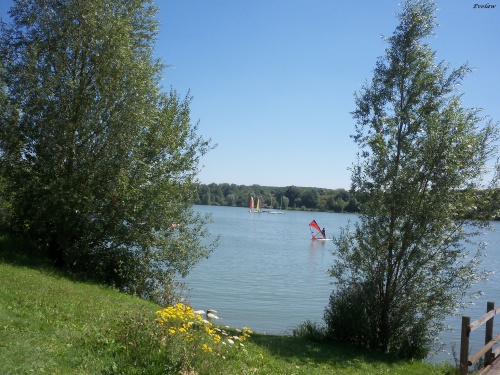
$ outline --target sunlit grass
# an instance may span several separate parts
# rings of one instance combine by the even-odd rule
[[[193,311],[191,307],[181,304],[165,308],[118,292],[109,288],[70,280],[53,272],[0,262],[0,374],[42,373],[55,374],[176,374],[191,375],[200,374],[371,374],[452,374],[452,366],[435,366],[418,362],[397,361],[359,349],[312,341],[304,338],[258,334],[245,327],[238,329],[216,324]]]

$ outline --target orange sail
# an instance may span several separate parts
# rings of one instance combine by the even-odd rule
[[[254,200],[252,196],[250,198],[249,211],[252,212],[254,211]]]
[[[309,225],[311,231],[312,239],[325,239],[325,237],[320,227],[314,219]]]

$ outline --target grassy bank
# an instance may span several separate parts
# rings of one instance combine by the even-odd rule
[[[0,374],[44,373],[51,374],[144,374],[166,373],[190,375],[201,374],[419,374],[453,374],[452,366],[437,366],[415,362],[396,361],[360,350],[343,346],[313,342],[303,339],[254,333],[243,342],[230,348],[223,345],[210,343],[214,350],[200,350],[185,338],[176,342],[174,334],[168,337],[175,344],[169,344],[161,334],[173,327],[158,328],[155,320],[160,306],[118,292],[109,288],[70,280],[44,267],[35,268],[4,261],[0,260]],[[240,332],[224,326],[225,333],[229,337],[242,337]],[[232,341],[223,337],[221,341]]]

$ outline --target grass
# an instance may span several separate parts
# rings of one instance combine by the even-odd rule
[[[242,333],[234,328],[199,325],[195,344],[179,334],[180,323],[176,327],[171,320],[159,325],[156,319],[160,306],[103,286],[72,280],[58,273],[42,263],[27,265],[32,260],[14,261],[1,256],[4,243],[0,244],[0,374],[181,374],[185,375],[206,374],[387,374],[453,374],[455,370],[451,365],[433,365],[416,361],[397,361],[382,355],[367,352],[361,349],[316,342],[303,338],[253,333],[238,345],[221,345],[235,336],[242,337]],[[202,342],[208,344],[213,350],[201,350]]]

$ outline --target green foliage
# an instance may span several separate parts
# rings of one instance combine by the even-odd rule
[[[352,233],[347,227],[336,239],[335,262],[330,271],[337,289],[332,295],[327,316],[332,336],[342,341],[350,341],[351,337],[335,319],[344,318],[357,343],[404,358],[423,358],[431,350],[435,339],[442,330],[444,318],[463,306],[468,289],[486,275],[478,269],[484,245],[474,243],[474,238],[494,215],[488,208],[495,208],[493,204],[486,204],[481,212],[477,209],[480,202],[490,202],[497,186],[496,174],[488,188],[484,188],[484,179],[491,161],[497,153],[498,129],[490,120],[479,116],[479,110],[462,108],[455,90],[470,69],[466,64],[452,71],[443,63],[435,63],[435,53],[424,41],[431,35],[436,24],[434,13],[435,3],[429,0],[408,0],[403,5],[403,12],[398,15],[400,22],[391,38],[386,39],[389,46],[377,62],[373,77],[355,96],[356,108],[352,115],[356,121],[356,132],[353,137],[359,148],[358,163],[352,172],[352,183],[361,202],[361,216]],[[475,245],[477,252],[468,252]]]
[[[5,83],[8,102],[15,109],[7,116],[3,111],[0,137],[1,183],[2,197],[7,197],[9,210],[8,224],[12,233],[29,238],[59,266],[82,272],[145,298],[160,298],[167,284],[177,275],[186,275],[197,262],[211,252],[211,245],[202,245],[201,239],[207,235],[204,218],[196,216],[190,209],[195,197],[195,186],[199,160],[212,146],[197,135],[197,126],[190,121],[190,95],[182,98],[172,89],[166,94],[159,89],[163,64],[153,59],[153,43],[157,33],[156,8],[145,0],[119,1],[34,1],[16,2],[11,10],[12,24],[1,26],[1,83]]]
[[[377,291],[374,284],[367,282],[363,285],[352,283],[341,286],[331,294],[328,306],[325,310],[324,318],[326,323],[326,333],[327,339],[336,342],[342,342],[375,350],[380,350],[380,339],[377,333],[380,326],[379,315],[373,313],[379,305],[377,298]],[[391,339],[391,354],[400,358],[425,358],[429,354],[428,329],[425,320],[413,315],[413,320],[404,322],[403,329],[399,329],[397,334]]]
[[[255,185],[249,186],[223,183],[219,184],[212,183],[208,185],[202,184],[198,185],[198,198],[194,203],[205,205],[219,205],[243,207],[248,207],[250,197],[260,197],[264,208],[288,210],[286,209],[303,209],[320,211],[347,212],[359,212],[356,199],[349,192],[344,189],[329,189],[319,188],[290,186],[285,188]]]
[[[372,328],[377,324],[373,321],[377,317],[370,315],[372,308],[374,295],[372,285],[368,284],[361,286],[352,283],[341,286],[330,295],[329,304],[325,310],[324,319],[327,327],[326,329],[328,338],[334,341],[343,342],[369,348],[376,348],[376,339],[373,335]]]
[[[307,320],[292,329],[292,337],[302,338],[314,341],[324,342],[326,338],[326,328],[317,322],[313,322],[309,320]]]

